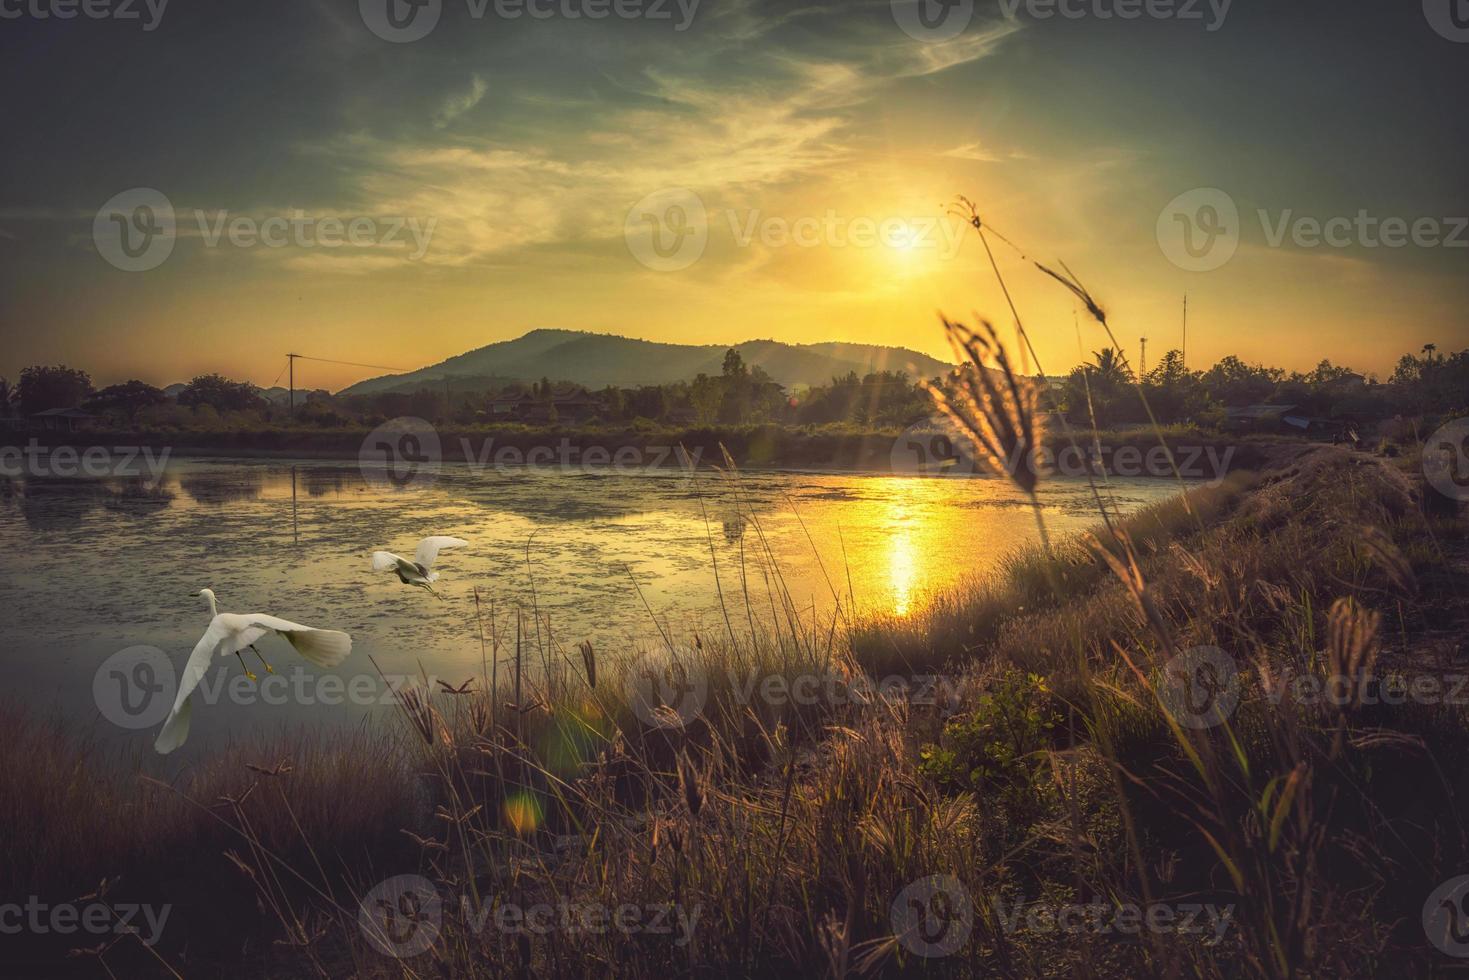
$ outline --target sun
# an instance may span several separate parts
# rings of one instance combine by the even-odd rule
[[[888,240],[889,247],[899,253],[911,253],[917,250],[921,244],[921,237],[911,223],[905,222],[894,228]]]

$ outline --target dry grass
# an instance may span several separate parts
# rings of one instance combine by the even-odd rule
[[[1469,788],[1458,754],[1463,709],[1303,705],[1267,697],[1270,680],[1291,671],[1367,670],[1405,655],[1375,614],[1390,611],[1404,637],[1419,629],[1440,597],[1420,589],[1459,524],[1425,525],[1406,481],[1388,467],[1325,450],[1288,471],[1244,477],[1132,516],[1092,554],[1077,540],[1014,556],[995,579],[924,613],[921,624],[867,622],[850,632],[795,626],[763,636],[661,638],[649,647],[657,663],[696,656],[709,692],[696,718],[638,713],[628,697],[628,658],[596,650],[520,649],[540,662],[514,683],[515,649],[490,630],[486,661],[512,665],[461,691],[424,691],[404,704],[401,725],[370,736],[302,737],[232,749],[172,788],[137,779],[94,746],[10,706],[0,716],[0,777],[21,788],[4,803],[6,879],[67,899],[121,874],[109,900],[173,901],[181,915],[158,952],[176,967],[245,962],[244,974],[321,976],[682,975],[842,975],[914,971],[958,975],[1370,975],[1388,963],[1426,963],[1413,905],[1469,859],[1455,803]],[[1040,898],[1056,901],[1232,903],[1237,919],[1218,946],[1191,936],[1110,937],[1007,930],[1003,909]],[[903,699],[795,706],[748,700],[741,679],[829,672],[848,678],[916,662],[947,665],[967,695],[951,718]],[[451,902],[436,944],[402,962],[373,950],[358,925],[357,902],[377,881],[401,872],[422,875]],[[1241,706],[1225,726],[1203,732],[1181,729],[1159,699],[1159,668],[1172,652],[1203,642],[1228,650],[1240,662]],[[931,962],[915,957],[896,932],[890,906],[907,885],[934,873],[956,876],[975,903],[970,939],[952,955]],[[676,907],[697,920],[690,934],[506,933],[492,925],[505,906],[565,903],[577,908]],[[1023,749],[971,776],[964,760],[1005,717],[1033,726]],[[124,945],[100,954],[114,968],[165,973],[157,962]],[[459,917],[461,896],[491,917],[481,929]]]
[[[917,673],[955,668],[985,651],[1011,623],[1037,621],[1064,631],[1072,628],[1084,635],[1089,625],[1085,616],[1080,618],[1065,603],[1091,595],[1111,573],[1079,538],[1057,542],[1048,553],[1041,545],[1024,546],[1003,556],[992,573],[969,580],[964,586],[939,596],[909,616],[873,615],[857,623],[849,634],[853,652],[863,667],[876,676],[905,671]],[[1141,551],[1149,554],[1176,542],[1185,547],[1201,521],[1214,522],[1240,503],[1259,478],[1253,473],[1235,473],[1217,485],[1190,490],[1187,505],[1178,497],[1159,502],[1112,523]],[[1106,534],[1101,525],[1092,533]]]
[[[138,780],[87,742],[11,708],[0,714],[0,775],[10,787],[0,865],[11,880],[63,901],[103,876],[123,875],[127,897],[182,907],[186,921],[149,960],[137,947],[93,949],[87,964],[165,974],[175,965],[269,976],[974,976],[1363,976],[1422,973],[1436,962],[1418,922],[1426,896],[1469,865],[1462,706],[1305,701],[1290,678],[1448,669],[1414,644],[1446,610],[1461,615],[1463,521],[1425,515],[1418,489],[1382,461],[1324,449],[1259,474],[1240,474],[1120,520],[1098,486],[1100,527],[1087,538],[1050,542],[1038,505],[1039,546],[1010,554],[996,573],[908,618],[805,620],[775,575],[761,629],[748,597],[719,596],[726,628],[721,637],[656,635],[641,652],[561,648],[533,609],[481,623],[484,670],[459,687],[414,691],[402,701],[398,725],[348,738],[302,736],[222,753],[175,788]],[[1036,389],[1017,373],[995,337],[947,325],[967,361],[938,402],[992,464],[1037,444]],[[1045,929],[1011,912],[1029,904],[1229,909],[1217,934]],[[959,703],[851,695],[869,675],[948,674]],[[560,914],[541,931],[506,927],[505,915],[539,906],[600,911],[601,930]],[[668,932],[609,928],[608,916],[621,909],[673,911]],[[766,681],[824,681],[810,704],[753,695]],[[965,898],[912,903],[912,887],[944,875]],[[1044,268],[1109,329],[1104,311],[1073,276]],[[1199,692],[1238,696],[1200,728]],[[401,960],[374,947],[422,936],[433,941]],[[1033,500],[1039,474],[999,466]],[[413,887],[386,895],[372,883],[406,873]],[[1203,670],[1195,660],[1204,644],[1221,651]],[[948,936],[941,958],[919,955]],[[752,540],[765,540],[752,510]]]

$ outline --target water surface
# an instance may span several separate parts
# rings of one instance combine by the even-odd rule
[[[17,478],[0,481],[0,647],[13,687],[33,703],[97,726],[98,734],[152,740],[152,729],[127,732],[108,722],[95,704],[94,675],[111,654],[138,645],[157,647],[180,666],[209,621],[197,589],[213,588],[224,611],[270,613],[310,625],[347,630],[355,639],[354,656],[335,673],[376,684],[371,657],[388,674],[424,672],[457,684],[482,672],[481,629],[512,645],[517,608],[531,648],[550,651],[549,634],[568,652],[584,638],[611,655],[634,650],[663,629],[680,643],[727,630],[719,596],[746,630],[750,613],[767,616],[785,593],[808,621],[830,622],[838,603],[906,615],[932,593],[991,567],[1003,553],[1036,537],[1034,516],[1023,493],[999,479],[934,479],[841,473],[745,472],[734,481],[715,473],[478,469],[447,464],[434,484],[399,490],[366,481],[355,466],[320,462],[171,460],[162,475],[92,479]],[[305,706],[296,695],[236,703],[226,696],[195,711],[189,751],[226,735],[294,724],[355,724],[383,709],[326,695]],[[369,553],[384,548],[410,557],[419,536],[457,534],[473,544],[440,557],[442,601],[369,568]],[[1041,489],[1048,528],[1057,536],[1093,526],[1098,517],[1087,482],[1058,480]],[[1168,480],[1113,480],[1110,489],[1120,508],[1130,510],[1178,492]],[[314,676],[284,643],[272,638],[261,650],[284,675]],[[219,678],[243,673],[232,658],[214,671]]]

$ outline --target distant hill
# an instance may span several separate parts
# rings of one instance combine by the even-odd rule
[[[513,340],[495,343],[406,374],[384,376],[360,382],[338,393],[348,395],[415,390],[426,385],[450,384],[455,389],[492,388],[514,381],[569,381],[595,389],[607,386],[631,387],[689,380],[700,374],[719,375],[728,345],[690,345],[653,342],[611,335],[541,328]],[[909,349],[849,343],[788,344],[772,340],[753,340],[734,345],[748,367],[759,366],[783,386],[816,385],[855,370],[860,375],[881,370],[906,371],[913,379],[925,379],[947,372],[951,365]]]

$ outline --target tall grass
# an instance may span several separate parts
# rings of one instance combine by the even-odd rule
[[[1462,520],[1424,512],[1419,489],[1384,461],[1323,448],[1118,519],[1097,485],[1099,527],[1090,535],[1053,541],[1037,504],[1039,543],[910,617],[853,618],[838,586],[828,622],[802,615],[784,586],[753,507],[749,535],[768,573],[762,594],[742,567],[738,593],[719,592],[723,632],[681,635],[658,621],[641,649],[565,648],[534,605],[507,618],[476,603],[480,676],[405,692],[394,726],[349,737],[312,736],[231,748],[172,787],[134,778],[84,740],[13,707],[0,714],[0,777],[19,788],[0,813],[12,833],[0,859],[10,881],[61,896],[121,872],[137,899],[184,903],[189,925],[147,959],[136,949],[92,949],[87,959],[166,974],[173,964],[242,963],[268,975],[357,976],[1088,976],[1348,976],[1422,972],[1436,962],[1417,920],[1435,886],[1469,867],[1462,705],[1303,700],[1294,679],[1344,678],[1352,691],[1381,671],[1445,670],[1419,654],[1434,615],[1462,615]],[[1039,474],[1004,465],[1040,441],[1034,383],[1019,375],[995,334],[947,325],[966,361],[937,402],[976,449],[1035,499]],[[1038,929],[1022,913],[1034,903],[1156,908],[1200,903],[1230,911],[1217,934]],[[683,931],[505,928],[505,912],[570,904],[579,909],[674,908]],[[930,959],[904,914],[914,886],[938,874],[959,883],[967,935]],[[866,678],[944,673],[959,700],[870,695]],[[382,955],[384,942],[432,926],[431,942],[408,959]],[[768,695],[804,676],[829,684],[808,704]],[[1106,326],[1105,313],[1073,277],[1044,268]],[[1233,694],[1206,726],[1186,696]],[[384,893],[374,883],[406,873],[428,890]],[[741,478],[726,456],[725,476],[738,495]],[[919,912],[959,912],[952,900]]]
[[[1370,974],[1389,961],[1427,963],[1413,905],[1469,858],[1457,802],[1469,787],[1459,754],[1462,707],[1323,706],[1268,696],[1289,673],[1403,669],[1412,640],[1452,583],[1435,584],[1436,552],[1425,540],[1452,541],[1459,524],[1425,525],[1406,480],[1389,467],[1326,449],[1284,471],[1245,476],[1133,515],[1098,552],[1076,539],[1016,555],[992,581],[923,613],[923,626],[876,621],[818,630],[809,620],[767,633],[731,630],[725,638],[658,636],[637,669],[695,657],[708,691],[697,715],[655,714],[629,697],[632,656],[538,643],[526,621],[487,623],[482,677],[405,697],[397,726],[349,736],[302,736],[232,747],[169,787],[131,776],[126,761],[10,705],[1,716],[0,773],[18,792],[6,801],[6,879],[61,901],[121,875],[108,900],[174,901],[179,912],[157,953],[187,976],[203,962],[320,976],[547,975],[840,975],[923,970],[951,975]],[[1111,937],[1010,931],[1004,910],[1038,901],[1233,903],[1238,915],[1219,946],[1192,936]],[[742,694],[745,680],[821,671],[852,680],[926,658],[960,682],[957,713],[899,698],[851,698],[846,704],[774,705]],[[698,920],[689,943],[642,933],[521,934],[474,926],[475,912],[544,902],[602,907],[676,905]],[[358,904],[380,879],[421,874],[450,902],[437,943],[410,961],[382,956],[360,928]],[[1212,642],[1238,659],[1241,705],[1224,726],[1200,733],[1177,726],[1159,686],[1170,654]],[[895,931],[890,906],[907,885],[936,873],[956,876],[974,902],[970,942],[944,959],[922,961]],[[165,969],[132,946],[97,955],[139,975]],[[1022,717],[1030,734],[995,763],[994,740]],[[909,642],[907,661],[880,652]],[[963,640],[946,647],[942,622]]]

